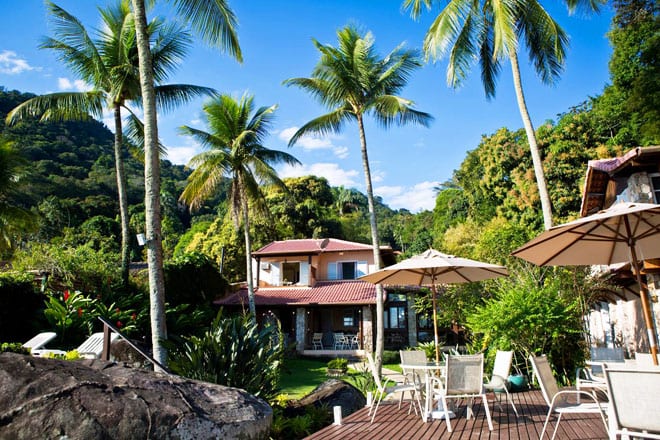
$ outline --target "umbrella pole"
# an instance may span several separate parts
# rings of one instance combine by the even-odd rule
[[[631,264],[635,271],[637,280],[640,290],[640,297],[649,343],[654,365],[658,365],[658,346],[650,306],[648,299],[648,291],[645,283],[642,282],[640,270],[635,249],[634,241],[630,238],[629,243],[629,247],[631,258]],[[628,236],[631,237],[631,232],[628,218],[624,215],[624,221]]]
[[[435,348],[436,362],[440,363],[439,340],[437,322],[436,301],[437,291],[436,293],[435,279],[433,279],[432,286],[432,296],[433,318],[434,336]]]

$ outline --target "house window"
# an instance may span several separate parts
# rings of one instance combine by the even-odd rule
[[[355,314],[353,310],[348,310],[344,312],[343,319],[343,326],[346,327],[355,327],[356,325],[356,312]]]
[[[290,285],[299,283],[300,279],[300,262],[286,262],[282,264],[282,285]]]
[[[344,262],[329,263],[328,268],[328,279],[335,280],[352,280],[367,274],[367,261],[342,261]]]
[[[650,175],[652,187],[652,189],[654,197],[654,203],[659,204],[660,204],[660,174],[655,173]]]
[[[384,320],[385,328],[394,329],[406,329],[406,295],[397,293],[388,293],[387,300],[387,306],[385,309],[385,318]]]

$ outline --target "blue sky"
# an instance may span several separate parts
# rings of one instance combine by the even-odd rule
[[[239,21],[238,33],[244,56],[243,65],[196,40],[184,62],[168,82],[198,84],[238,96],[246,92],[254,95],[256,106],[279,104],[272,134],[266,143],[269,148],[287,150],[302,162],[302,167],[278,169],[282,177],[313,174],[327,178],[331,185],[353,187],[364,192],[365,186],[356,127],[348,125],[341,134],[323,138],[307,138],[288,150],[287,141],[296,128],[327,111],[302,90],[281,85],[283,80],[294,77],[309,77],[320,55],[311,42],[313,37],[323,43],[336,44],[336,31],[349,23],[374,33],[376,50],[383,56],[404,41],[409,49],[420,48],[425,33],[438,11],[426,13],[416,22],[401,10],[401,1],[380,0],[274,1],[259,0],[241,1],[230,1]],[[476,67],[461,89],[449,89],[445,81],[446,63],[441,61],[416,71],[401,95],[414,101],[417,109],[430,113],[436,118],[430,127],[393,127],[386,131],[367,120],[366,135],[375,192],[393,209],[405,208],[414,212],[433,208],[435,195],[433,188],[451,177],[469,151],[477,147],[482,135],[491,133],[503,126],[516,129],[522,126],[513,90],[509,64],[504,65],[498,81],[496,99],[486,100]],[[609,78],[607,65],[611,51],[606,35],[613,12],[610,6],[596,16],[568,15],[560,2],[545,0],[544,4],[572,38],[565,69],[560,81],[554,86],[543,85],[528,66],[527,59],[521,55],[521,66],[527,101],[535,126],[601,92]],[[0,1],[0,86],[38,94],[85,87],[50,52],[37,47],[42,37],[49,34],[44,3],[40,0]],[[203,128],[202,99],[173,112],[159,115],[160,135],[168,149],[168,159],[184,165],[199,149],[191,140],[177,134],[177,126],[188,125]],[[83,21],[89,31],[100,24],[97,5],[106,6],[107,1],[61,0],[56,3]]]

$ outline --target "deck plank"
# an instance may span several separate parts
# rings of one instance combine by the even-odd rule
[[[539,390],[533,390],[510,394],[519,412],[518,419],[504,396],[500,396],[502,409],[489,397],[489,406],[493,423],[493,431],[489,431],[482,402],[478,400],[473,405],[474,417],[467,421],[465,412],[466,402],[458,402],[457,417],[452,420],[453,433],[448,433],[445,420],[434,420],[424,423],[419,416],[414,413],[408,414],[408,405],[404,404],[399,411],[397,401],[381,403],[374,424],[370,423],[368,408],[364,408],[344,418],[341,426],[331,425],[307,437],[308,440],[347,440],[351,439],[368,440],[395,439],[406,440],[446,439],[457,440],[478,439],[501,440],[517,440],[538,439],[547,413],[547,407]],[[598,414],[563,415],[556,439],[589,439],[600,440],[609,438]],[[548,430],[552,433],[556,423],[556,417],[552,417]]]

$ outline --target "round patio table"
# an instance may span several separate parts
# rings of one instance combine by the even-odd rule
[[[423,371],[425,380],[425,406],[422,415],[423,422],[427,422],[429,418],[445,419],[445,410],[442,406],[442,402],[439,400],[437,410],[432,410],[433,402],[433,392],[432,383],[434,378],[439,379],[437,374],[439,372],[441,377],[446,365],[444,362],[428,362],[424,363],[403,363],[399,366],[404,370],[415,372],[416,371]],[[450,410],[447,411],[450,418],[454,418],[455,414]],[[440,379],[437,381],[441,383]]]

